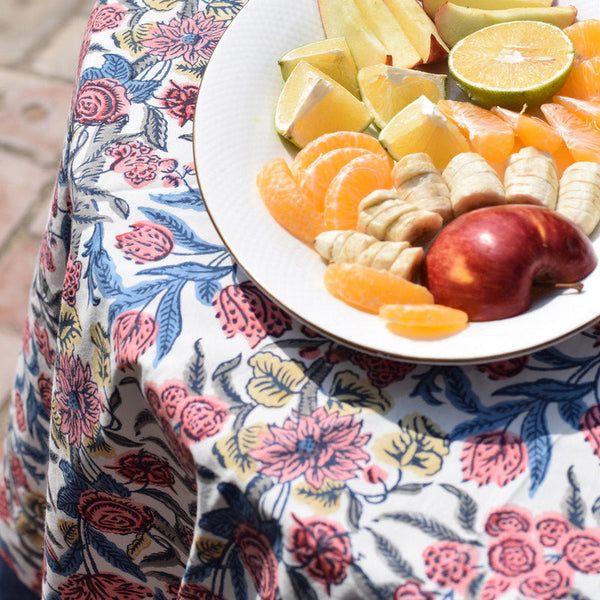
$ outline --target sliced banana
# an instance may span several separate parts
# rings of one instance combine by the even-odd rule
[[[405,241],[415,245],[423,244],[430,240],[441,228],[443,224],[443,219],[438,213],[423,209],[412,203],[402,199],[396,190],[376,190],[367,196],[360,202],[357,229],[380,240],[397,241]]]
[[[582,161],[574,163],[565,169],[560,180],[556,210],[559,213],[568,218],[576,224],[588,235],[594,231],[600,221],[600,164],[593,162]]]
[[[414,281],[419,273],[424,251],[422,247],[413,247],[407,242],[382,241],[372,236],[352,230],[333,230],[321,233],[314,240],[315,249],[326,260],[332,262],[343,262],[358,263],[378,269],[388,271],[393,274]]]

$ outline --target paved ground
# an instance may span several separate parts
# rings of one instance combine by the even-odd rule
[[[3,423],[8,403],[24,318],[26,301],[56,174],[65,132],[75,70],[85,27],[93,5],[93,0],[0,0],[0,357],[0,437],[4,429]]]

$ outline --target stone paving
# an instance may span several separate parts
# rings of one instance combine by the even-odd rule
[[[94,4],[93,0],[0,0],[0,357],[0,437],[3,430],[25,314],[26,302],[56,175],[64,138],[78,56],[86,25]]]

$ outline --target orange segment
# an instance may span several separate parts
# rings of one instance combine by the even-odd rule
[[[586,19],[574,23],[563,30],[569,37],[575,46],[576,56],[577,60],[585,59],[600,55],[600,20],[594,19]]]
[[[548,122],[556,129],[563,139],[570,153],[575,161],[589,161],[600,162],[600,131],[587,121],[559,104],[555,103],[542,104],[541,109]]]
[[[510,125],[490,111],[470,103],[450,100],[441,100],[436,104],[442,113],[456,125],[464,136],[467,137],[473,149],[489,162],[496,163],[503,163],[512,152],[514,144],[514,132]]]
[[[384,305],[380,308],[379,315],[388,321],[387,326],[389,330],[396,334],[417,339],[433,339],[445,337],[458,333],[467,327],[468,321],[468,315],[464,311],[439,304],[424,304],[411,305],[405,304]]]
[[[373,155],[373,153],[362,148],[352,147],[346,147],[332,150],[320,156],[301,172],[298,181],[302,190],[312,198],[315,205],[319,210],[323,210],[325,195],[331,182],[343,166],[355,158],[368,153]]]
[[[425,287],[385,271],[359,264],[339,263],[334,262],[327,266],[324,277],[324,284],[329,293],[357,309],[372,313],[377,314],[382,306],[389,304],[416,304],[433,303],[433,296]]]
[[[286,161],[282,158],[275,158],[268,162],[263,168],[257,177],[257,186],[261,197],[270,213],[277,222],[296,238],[310,244],[316,236],[324,230],[322,212],[317,209],[310,198],[302,191],[294,178]]]
[[[320,156],[325,153],[335,149],[349,147],[356,147],[368,150],[385,157],[388,157],[387,153],[376,138],[370,135],[359,132],[340,131],[322,135],[309,143],[297,153],[291,165],[291,170],[298,179],[304,170],[315,160]]]
[[[563,106],[571,111],[588,120],[593,122],[598,126],[600,126],[600,98],[593,100],[585,100],[564,96],[554,96],[553,101]]]
[[[574,97],[582,99],[591,99],[600,96],[600,55],[577,63],[573,67],[565,83],[558,92],[558,95],[565,96]]]
[[[542,119],[533,116],[496,106],[491,109],[492,113],[501,118],[511,127],[520,141],[525,146],[533,146],[540,150],[549,152],[553,154],[557,151],[563,142],[562,137]]]
[[[388,159],[373,153],[369,153],[353,159],[340,169],[329,185],[324,202],[324,220],[326,229],[356,229],[358,217],[358,206],[361,200],[373,191],[380,189],[391,189],[393,185],[391,171],[391,166]]]

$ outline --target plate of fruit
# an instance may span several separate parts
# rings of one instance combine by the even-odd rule
[[[600,11],[595,0],[453,0],[250,0],[231,23],[210,59],[200,87],[194,122],[194,154],[198,181],[210,217],[232,256],[258,287],[293,316],[323,335],[364,351],[409,361],[453,364],[489,362],[539,350],[588,327],[600,318],[600,235]]]

